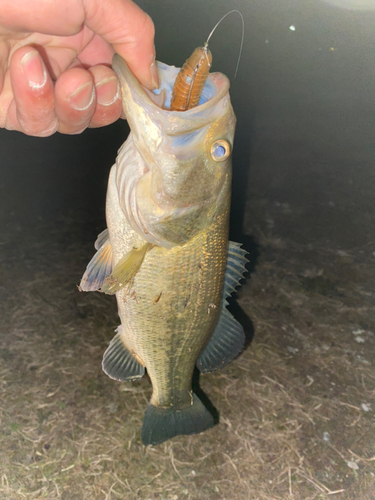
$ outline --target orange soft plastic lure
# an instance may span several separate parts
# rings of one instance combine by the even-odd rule
[[[184,111],[196,107],[199,103],[212,63],[212,55],[206,43],[203,47],[196,48],[190,57],[186,61],[178,74],[173,88],[170,109],[173,111]]]
[[[208,47],[208,43],[213,33],[224,18],[233,13],[238,13],[242,21],[242,35],[240,51],[235,74],[236,75],[242,49],[244,30],[244,22],[242,14],[236,10],[232,10],[223,16],[214,27],[207,39],[203,47],[197,47],[181,68],[176,78],[173,88],[170,107],[170,111],[185,111],[198,106],[212,63],[212,55]]]

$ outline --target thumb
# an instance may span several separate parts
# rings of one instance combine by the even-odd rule
[[[125,59],[130,69],[141,83],[149,89],[157,88],[159,84],[158,80],[157,71],[154,62],[155,58],[154,35],[154,25],[152,20],[143,10],[130,0],[83,0],[85,10],[86,14],[85,19],[85,24],[93,31],[102,37],[113,46],[116,52]]]

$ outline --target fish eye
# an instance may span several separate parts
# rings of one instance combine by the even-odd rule
[[[213,144],[211,148],[211,155],[214,161],[218,162],[222,162],[226,160],[230,155],[231,151],[231,147],[229,142],[225,140],[218,140],[213,143]]]

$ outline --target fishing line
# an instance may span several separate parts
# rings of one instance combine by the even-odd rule
[[[241,43],[240,44],[239,53],[236,66],[234,77],[235,79],[237,74],[240,60],[242,53],[244,38],[244,18],[241,12],[235,9],[230,11],[223,16],[216,24],[210,33],[206,41],[204,46],[207,47],[210,39],[216,29],[226,17],[233,13],[237,13],[240,16],[242,25]]]

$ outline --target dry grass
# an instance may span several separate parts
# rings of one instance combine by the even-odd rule
[[[180,437],[156,447],[144,447],[140,441],[141,423],[151,390],[147,379],[131,384],[113,382],[101,372],[101,357],[117,325],[116,309],[113,298],[95,294],[81,294],[75,289],[92,249],[79,243],[82,229],[74,220],[43,229],[44,238],[26,238],[24,233],[5,232],[1,270],[1,359],[0,498],[5,500],[38,499],[88,500],[145,499],[175,500],[248,499],[254,500],[375,499],[375,420],[374,336],[372,332],[375,310],[371,286],[374,281],[374,270],[368,264],[370,248],[344,256],[324,250],[299,247],[279,239],[263,238],[258,269],[240,293],[239,302],[253,321],[256,336],[247,350],[224,370],[201,378],[202,388],[220,412],[220,424],[199,436]]]

